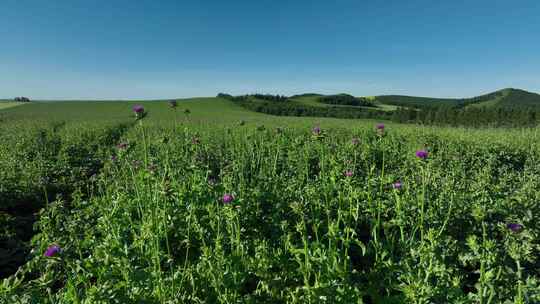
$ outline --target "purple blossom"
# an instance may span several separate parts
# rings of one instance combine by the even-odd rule
[[[416,152],[416,157],[420,158],[421,159],[426,159],[428,156],[428,152],[425,150],[419,150],[417,151]]]
[[[376,129],[379,130],[383,131],[385,129],[385,125],[382,123],[380,123],[376,125]]]
[[[111,161],[114,162],[118,161],[117,160],[117,156],[116,155],[112,155],[111,157]]]
[[[321,128],[319,126],[315,126],[312,130],[313,134],[316,135],[320,135],[321,133]]]
[[[142,114],[144,111],[144,107],[141,105],[134,105],[132,109],[133,109],[133,111],[137,114]]]
[[[353,145],[357,145],[361,142],[360,141],[359,139],[355,137],[356,138],[352,138],[351,142]]]
[[[351,177],[353,176],[353,172],[350,170],[348,170],[344,172],[344,175],[347,177]]]
[[[401,181],[397,181],[393,183],[392,186],[393,189],[400,190],[402,188],[402,184]]]
[[[44,256],[49,257],[53,257],[60,253],[61,251],[61,250],[60,246],[56,245],[52,245],[48,247],[44,254]]]
[[[222,199],[223,203],[230,203],[234,200],[234,196],[231,194],[224,194]]]
[[[524,228],[523,225],[516,223],[508,223],[507,226],[507,228],[511,230],[512,232],[517,233],[522,232],[520,231]]]

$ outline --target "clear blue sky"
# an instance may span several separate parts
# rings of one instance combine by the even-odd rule
[[[288,94],[311,92],[331,93],[346,92],[357,95],[398,94],[433,96],[471,96],[505,87],[515,87],[540,92],[540,0],[511,1],[507,0],[399,1],[331,1],[275,0],[215,1],[101,0],[97,1],[61,0],[46,1],[2,0],[0,7],[0,98],[24,95],[33,98],[160,98],[214,95],[220,91],[238,94],[258,92]]]

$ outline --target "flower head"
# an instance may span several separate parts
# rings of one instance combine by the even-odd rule
[[[118,144],[117,143],[117,148],[121,150],[124,149],[126,149],[128,145],[127,143],[123,142]]]
[[[352,138],[351,142],[353,145],[357,145],[361,142],[360,141],[359,139],[355,137],[356,138]]]
[[[133,108],[132,108],[135,113],[140,114],[144,112],[144,107],[141,105],[134,105]]]
[[[416,157],[420,158],[421,159],[426,159],[428,156],[428,152],[425,150],[419,150],[417,151],[416,152]]]
[[[231,194],[224,194],[222,199],[223,203],[230,203],[234,200],[234,196]]]
[[[145,111],[144,107],[141,105],[134,105],[132,109],[135,114],[137,120],[141,119],[145,117],[147,113]]]
[[[46,250],[44,254],[44,256],[49,257],[53,257],[57,255],[61,252],[61,250],[60,246],[56,245],[50,245]]]
[[[511,230],[512,232],[517,233],[522,232],[520,231],[524,228],[523,225],[516,223],[508,223],[507,226],[507,228]]]
[[[344,172],[344,175],[347,177],[351,177],[353,176],[353,172],[350,170],[348,170]]]
[[[315,135],[320,135],[321,133],[321,128],[319,126],[315,126],[312,130],[312,133]]]
[[[393,183],[392,186],[393,189],[400,190],[402,187],[402,183],[399,181],[397,181]]]
[[[383,130],[385,129],[385,125],[382,123],[380,123],[376,125],[376,129],[379,130]]]

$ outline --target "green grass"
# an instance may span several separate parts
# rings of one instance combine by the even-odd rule
[[[540,246],[539,241],[540,129],[477,129],[428,127],[387,123],[383,132],[375,130],[375,121],[320,118],[277,117],[250,112],[226,100],[210,98],[180,100],[175,111],[165,101],[95,102],[39,102],[0,111],[0,229],[0,275],[7,277],[0,283],[0,303],[540,303]],[[136,122],[131,106],[142,103],[149,115]],[[53,257],[44,257],[44,251],[54,243],[63,249]],[[430,154],[425,161],[414,156],[418,149],[426,149]],[[507,228],[508,223],[518,223],[524,227],[516,233]],[[222,202],[225,193],[234,195],[233,202]],[[321,126],[321,133],[312,133],[313,126]],[[399,180],[402,185],[399,189],[392,186]]]
[[[1,110],[17,106],[23,105],[26,103],[21,102],[3,101],[0,100],[0,110]]]

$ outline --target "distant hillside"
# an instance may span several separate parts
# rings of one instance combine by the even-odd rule
[[[457,108],[472,107],[507,108],[540,108],[540,94],[533,93],[523,90],[511,88],[501,90],[470,98],[440,98],[424,97],[393,95],[384,95],[372,97],[380,103],[405,107],[435,107],[444,106]]]
[[[440,105],[449,106],[455,106],[459,103],[459,99],[443,98],[421,97],[414,96],[396,95],[381,95],[379,96],[373,96],[374,100],[382,104],[386,104],[391,105],[407,107],[414,107],[437,106],[442,106]]]
[[[493,93],[497,93],[493,98],[484,101],[474,102],[469,103],[469,106],[480,107],[510,108],[540,108],[540,94],[538,94],[518,89],[508,88]]]

